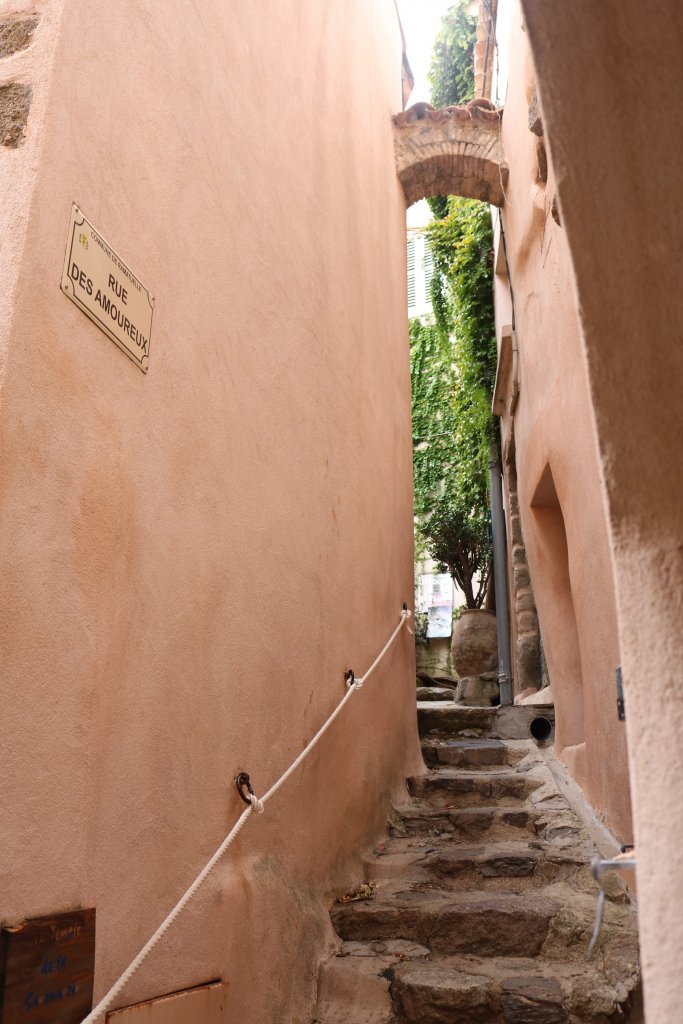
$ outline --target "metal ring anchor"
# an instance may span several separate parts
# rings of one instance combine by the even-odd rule
[[[235,784],[239,795],[242,801],[249,806],[253,805],[250,796],[255,796],[250,780],[249,774],[245,772],[240,772],[235,779]],[[246,788],[246,795],[244,791]]]

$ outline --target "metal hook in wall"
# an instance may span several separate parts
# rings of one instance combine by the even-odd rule
[[[594,858],[591,863],[591,871],[600,889],[597,906],[595,923],[588,949],[588,959],[592,958],[602,928],[607,894],[604,888],[602,876],[607,870],[620,870],[625,869],[636,870],[636,857],[632,847],[622,848],[622,853],[612,859],[601,860],[600,858]]]

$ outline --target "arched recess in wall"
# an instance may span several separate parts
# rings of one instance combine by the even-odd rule
[[[584,739],[584,705],[583,680],[578,631],[571,585],[567,539],[564,518],[550,466],[546,465],[533,496],[531,507],[534,518],[540,564],[543,569],[543,602],[544,615],[541,626],[546,645],[545,651],[549,674],[558,711],[558,745],[562,747],[582,743]]]
[[[466,107],[451,107],[435,110],[419,103],[394,117],[394,141],[397,172],[408,206],[425,197],[441,195],[459,195],[502,207],[508,174],[501,143],[500,122],[502,111],[497,111],[485,100],[475,100]]]

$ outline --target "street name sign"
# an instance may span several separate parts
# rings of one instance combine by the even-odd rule
[[[146,374],[149,364],[149,351],[154,298],[88,220],[77,205],[73,203],[71,213],[61,285],[63,292]]]

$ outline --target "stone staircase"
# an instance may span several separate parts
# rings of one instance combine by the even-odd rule
[[[447,703],[418,703],[418,717],[427,774],[408,779],[406,803],[396,810],[386,841],[364,861],[365,879],[359,879],[358,898],[335,903],[330,914],[341,943],[338,953],[321,967],[315,1024],[612,1024],[628,1020],[638,984],[638,954],[635,915],[615,879],[610,890],[602,935],[592,961],[586,959],[598,894],[588,866],[597,852],[582,824],[560,794],[543,752],[529,736],[530,723],[540,710],[525,707],[469,708]]]

